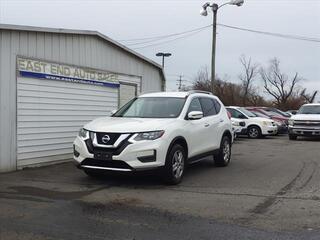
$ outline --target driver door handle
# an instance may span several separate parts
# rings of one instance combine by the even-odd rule
[[[205,123],[204,125],[205,127],[209,127],[211,125],[209,123]]]

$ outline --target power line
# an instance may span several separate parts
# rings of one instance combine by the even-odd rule
[[[175,36],[189,33],[204,29],[209,27],[213,25],[211,24],[206,26],[205,26],[188,30],[186,31],[175,33],[165,35],[153,36],[155,37],[138,38],[132,39],[118,40],[116,41],[124,42],[139,41],[150,40],[154,39],[155,40],[166,38],[172,37]]]
[[[134,49],[141,49],[168,43],[181,39],[189,37],[194,35],[212,26],[212,24],[203,27],[197,28],[182,32],[164,35],[144,38],[140,38],[123,40],[121,41],[135,41],[146,40],[148,41],[144,41],[135,43],[131,43],[127,44],[128,46],[141,45]],[[234,26],[219,23],[216,25],[223,27],[241,31],[251,32],[252,33],[259,34],[276,37],[281,37],[281,38],[297,40],[313,42],[319,43],[320,39],[319,38],[315,38],[297,35],[284,34],[264,31],[246,28]],[[165,41],[160,41],[169,38],[170,38],[174,36],[178,36],[180,35],[184,35],[182,36]],[[146,44],[147,43],[153,43],[155,44],[150,44],[144,45],[142,44]]]
[[[287,39],[300,40],[314,42],[320,43],[320,39],[318,38],[312,38],[303,36],[295,35],[284,34],[271,32],[262,31],[239,27],[229,25],[221,24],[218,23],[219,26],[228,28],[237,30],[249,32],[253,33],[260,34],[277,37],[285,38]]]
[[[150,47],[164,44],[172,42],[177,40],[182,39],[193,36],[193,35],[197,34],[205,29],[201,29],[203,30],[198,30],[197,32],[193,32],[183,36],[179,37],[169,40],[153,44],[148,44],[150,45],[141,46],[136,48],[132,48],[135,49],[133,50],[146,48]]]

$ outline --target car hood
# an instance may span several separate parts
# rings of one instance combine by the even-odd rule
[[[320,120],[320,114],[297,114],[293,116],[292,115],[291,119],[296,120]]]
[[[149,131],[162,130],[169,124],[178,120],[176,119],[163,119],[133,118],[111,117],[102,117],[104,118],[99,118],[92,121],[84,126],[84,128],[90,131],[97,132],[116,132],[121,133],[144,132]]]
[[[263,122],[261,121],[272,122],[274,121],[271,119],[260,117],[253,117],[250,119],[254,119],[252,120]]]

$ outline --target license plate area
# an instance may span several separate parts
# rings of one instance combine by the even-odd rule
[[[94,159],[100,160],[104,160],[111,161],[112,159],[112,153],[106,152],[94,152]]]

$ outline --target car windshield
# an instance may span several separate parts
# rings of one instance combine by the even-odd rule
[[[269,116],[259,112],[253,111],[254,114],[258,117],[269,118],[267,119],[271,118]]]
[[[276,113],[272,112],[268,112],[262,109],[260,109],[256,110],[263,114],[269,117],[278,116]]]
[[[310,106],[310,105],[308,106],[302,106],[299,111],[298,113],[301,114],[320,114],[320,105],[314,106]]]
[[[283,117],[281,114],[272,110],[266,109],[259,109],[262,111],[265,113],[266,113],[270,116],[277,117]]]
[[[185,102],[185,98],[163,97],[140,97],[142,98],[137,98],[131,101],[125,105],[118,111],[111,116],[116,117],[140,118],[175,118],[179,116],[181,112]]]
[[[247,116],[250,117],[256,117],[256,115],[250,111],[246,109],[241,107],[241,108],[238,109]]]
[[[282,111],[278,109],[275,110],[275,111],[285,117],[290,117],[292,116],[288,113]]]

